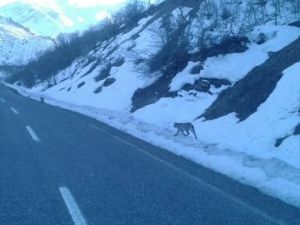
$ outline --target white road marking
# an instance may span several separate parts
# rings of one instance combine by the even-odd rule
[[[0,101],[4,103],[6,102],[4,99],[0,98]]]
[[[70,191],[67,187],[60,187],[59,190],[66,205],[70,214],[75,225],[87,225],[87,223],[79,207]]]
[[[32,128],[30,126],[26,126],[26,128],[28,132],[34,141],[39,142],[41,142],[39,138]]]
[[[11,107],[12,112],[17,115],[20,113],[15,109],[16,108]]]
[[[159,162],[167,167],[172,169],[185,176],[193,180],[201,185],[205,186],[213,191],[245,208],[259,215],[275,224],[280,225],[285,225],[285,223],[277,219],[275,219],[266,213],[251,205],[244,202],[238,198],[218,188],[218,187],[206,182],[206,181],[185,171],[166,161],[150,153],[146,150],[145,149],[117,136],[113,135],[110,133],[92,124],[87,124],[91,127],[97,130],[106,135],[110,136],[119,141],[133,148],[151,158]]]

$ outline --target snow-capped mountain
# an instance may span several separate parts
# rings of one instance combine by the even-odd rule
[[[44,82],[37,82],[35,87],[28,92],[32,96],[43,97],[47,102],[87,114],[187,158],[211,168],[280,198],[290,203],[300,206],[300,138],[300,34],[299,9],[294,1],[283,1],[278,5],[272,1],[253,1],[249,0],[231,1],[166,0],[162,3],[152,7],[130,26],[120,26],[116,35],[98,43],[89,53],[74,60],[71,65]],[[200,140],[184,137],[174,137],[173,122],[193,122]]]
[[[83,7],[78,7],[66,0],[52,1],[23,1],[14,1],[11,3],[0,6],[0,15],[10,18],[22,25],[29,28],[33,33],[44,36],[54,37],[61,33],[67,33],[77,31],[82,31],[88,28],[92,25],[98,22],[98,20],[104,17],[111,11],[114,11],[114,7],[106,4],[102,5]]]
[[[39,53],[52,46],[53,46],[53,42],[51,39],[38,36],[30,32],[30,30],[24,27],[10,19],[0,16],[0,66],[17,65],[22,65],[33,59]]]
[[[69,18],[68,18],[58,11],[46,7],[38,6],[31,4],[23,2],[17,2],[9,4],[0,7],[0,14],[8,18],[12,19],[18,23],[30,29],[34,33],[38,35],[53,37],[62,32],[65,32],[72,23]]]

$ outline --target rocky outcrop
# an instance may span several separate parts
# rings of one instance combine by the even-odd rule
[[[298,124],[295,129],[294,131],[294,135],[300,135],[300,124]]]
[[[222,92],[214,103],[199,117],[204,117],[205,119],[210,120],[227,115],[227,114],[235,112],[240,120],[244,120],[257,110],[257,109],[269,96],[273,91],[277,83],[283,75],[283,71],[294,64],[300,61],[300,38],[279,51],[274,53],[266,62],[250,71],[246,76],[231,87]]]
[[[199,66],[192,73],[200,72],[203,68],[201,62],[202,62],[209,57],[236,52],[243,52],[248,49],[247,45],[248,39],[244,37],[229,37],[224,39],[223,39],[221,43],[217,44],[192,55],[184,55],[181,51],[180,57],[174,57],[173,56],[174,60],[172,60],[163,76],[154,83],[147,87],[143,89],[138,89],[135,93],[132,99],[132,104],[133,106],[131,112],[133,112],[149,104],[153,104],[161,98],[164,97],[174,97],[174,92],[169,92],[169,86],[172,80],[177,74],[185,68],[190,60],[195,62],[198,61],[200,62]],[[191,85],[186,85],[184,89],[199,89],[200,92],[209,92],[211,84],[205,84],[204,85],[205,81],[201,79],[195,83],[193,88]],[[212,82],[215,83],[219,82],[228,84],[228,81],[223,81],[216,79],[210,79],[208,83]]]
[[[194,90],[200,92],[205,92],[211,94],[210,90],[211,88],[212,87],[219,88],[223,86],[227,86],[231,85],[231,83],[230,81],[225,79],[207,78],[201,78],[198,80],[193,84],[188,84],[184,85],[182,89],[187,91]]]
[[[238,53],[245,52],[248,48],[247,44],[251,41],[246,37],[226,37],[219,43],[209,47],[210,48],[204,48],[200,51],[193,54],[191,58],[194,62],[199,61],[204,61],[209,57],[211,57],[219,55],[223,55],[233,53]]]
[[[108,78],[104,81],[103,86],[106,87],[107,87],[113,84],[116,80],[115,78]]]

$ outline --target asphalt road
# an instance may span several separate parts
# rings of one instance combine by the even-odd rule
[[[13,91],[0,85],[0,225],[189,225],[243,225],[300,224],[300,210],[271,197],[265,195],[253,188],[241,184],[193,163],[85,116],[37,102],[20,96]]]

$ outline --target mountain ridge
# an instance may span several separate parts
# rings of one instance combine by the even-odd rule
[[[29,29],[18,23],[14,21],[10,18],[6,18],[0,15],[0,46],[1,54],[0,59],[1,71],[4,72],[3,68],[8,68],[5,66],[18,66],[27,64],[30,61],[36,58],[38,54],[53,46],[54,42],[51,38],[38,36],[33,33]]]
[[[67,27],[61,17],[60,13],[51,9],[43,8],[39,6],[33,6],[32,4],[21,2],[17,2],[15,3],[11,3],[0,7],[0,14],[15,21],[20,24],[30,29],[34,33],[38,35],[44,36],[53,37],[67,30]],[[47,29],[44,28],[47,27]]]

